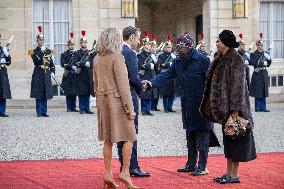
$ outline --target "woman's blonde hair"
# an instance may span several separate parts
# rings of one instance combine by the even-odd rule
[[[99,55],[104,56],[111,53],[116,53],[116,52],[120,53],[122,45],[122,34],[120,30],[115,28],[107,28],[101,33],[98,39],[97,45],[96,46],[96,50]]]

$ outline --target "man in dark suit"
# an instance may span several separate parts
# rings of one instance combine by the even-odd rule
[[[189,34],[185,33],[178,38],[176,48],[178,56],[167,70],[154,78],[150,81],[146,81],[149,87],[158,87],[176,78],[179,80],[181,87],[182,94],[181,95],[182,119],[184,128],[186,132],[186,136],[188,151],[188,160],[185,167],[176,170],[179,172],[192,172],[193,176],[205,175],[209,173],[206,167],[207,163],[209,149],[210,133],[213,129],[213,124],[209,122],[200,114],[199,109],[203,95],[203,91],[205,86],[206,74],[210,64],[209,59],[194,48],[193,49],[194,42],[192,38]],[[197,164],[197,159],[199,160]]]
[[[135,27],[129,26],[130,27],[126,27],[123,31],[123,36],[124,44],[122,48],[122,55],[124,56],[126,65],[127,66],[129,82],[132,99],[134,107],[134,110],[136,114],[136,117],[134,121],[134,125],[136,130],[137,135],[138,133],[138,113],[139,103],[138,96],[136,96],[141,94],[143,90],[143,85],[139,77],[138,72],[138,66],[136,54],[133,49],[137,48],[138,45],[140,41],[140,37],[141,33],[139,29]],[[141,177],[146,177],[150,176],[150,174],[141,170],[138,164],[137,157],[137,142],[136,140],[133,144],[130,165],[130,173],[132,176]],[[120,142],[117,144],[118,150],[119,160],[121,164],[121,168],[122,167],[123,161],[122,154],[122,150],[124,142]]]

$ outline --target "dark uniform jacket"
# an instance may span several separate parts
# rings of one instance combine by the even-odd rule
[[[174,60],[172,64],[167,70],[151,80],[152,86],[159,86],[175,78],[178,79],[181,86],[181,100],[182,114],[183,128],[189,131],[208,131],[213,129],[213,124],[200,115],[199,109],[202,98],[205,85],[206,74],[210,63],[208,59],[204,55],[200,54],[197,50],[193,48],[190,51],[186,59],[179,58],[179,57]]]
[[[33,60],[35,66],[33,71],[31,85],[31,92],[30,97],[32,98],[41,99],[45,98],[48,99],[52,99],[53,97],[52,85],[51,76],[51,72],[55,73],[55,68],[51,55],[51,49],[46,49],[43,53],[38,45],[33,51],[33,53],[31,56]],[[45,55],[50,56],[50,61],[46,62],[46,65],[43,61],[44,54]]]
[[[249,92],[250,96],[258,98],[267,97],[268,97],[268,89],[269,83],[268,72],[266,69],[267,66],[268,68],[271,64],[271,59],[269,60],[266,59],[263,52],[257,50],[253,53],[251,53],[250,58],[250,65],[254,66],[254,71],[252,75],[250,87]],[[267,63],[267,65],[264,64],[265,60]]]
[[[3,49],[0,45],[0,61],[2,58],[6,60],[6,63],[2,64],[0,64],[0,99],[11,99],[11,93],[9,81],[7,69],[7,65],[8,67],[11,63],[11,59],[10,54],[8,57],[4,55]]]
[[[60,63],[61,61],[61,67],[63,67],[65,71],[64,72],[63,74],[61,86],[64,91],[64,94],[67,96],[72,95],[76,95],[76,86],[78,82],[77,83],[76,78],[74,70],[72,68],[71,60],[74,54],[74,52],[73,52],[68,49],[68,50],[61,54]]]
[[[158,72],[161,73],[165,72],[170,66],[172,62],[171,53],[165,52],[158,57],[158,63],[157,61],[158,67]],[[175,93],[175,80],[173,79],[164,85],[160,86],[159,89],[160,94],[164,97],[170,97],[174,95]]]
[[[141,80],[150,80],[156,76],[156,70],[157,68],[151,58],[152,57],[148,57],[152,54],[151,53],[146,51],[143,49],[141,53],[137,55],[138,63],[138,68]],[[158,90],[157,88],[153,88],[150,90],[143,91],[140,97],[142,99],[157,99],[158,97]],[[151,69],[151,64],[155,65],[154,66],[154,68],[153,69],[153,65]],[[148,58],[149,61],[145,62],[145,60]]]
[[[90,66],[89,70],[90,80],[91,90],[91,94],[94,98],[95,96],[94,88],[93,75],[93,61],[95,57],[97,54],[97,52],[93,51],[95,52],[90,53],[89,58]]]
[[[247,85],[249,88],[250,82],[250,69],[248,65],[246,65],[245,67],[246,77]],[[243,50],[238,50],[237,52],[240,54],[243,59],[244,63],[246,61],[244,60],[250,61],[248,58],[247,56],[246,58],[245,51]]]
[[[79,95],[91,95],[91,85],[90,80],[91,82],[90,68],[86,67],[86,62],[89,61],[90,57],[89,54],[89,50],[83,50],[81,47],[81,49],[76,51],[73,56],[72,59],[72,64],[76,66],[82,70],[77,74],[76,75],[77,85],[76,94]],[[90,63],[91,65],[91,62]]]
[[[126,45],[124,44],[122,48],[122,55],[124,56],[125,62],[128,72],[128,77],[129,81],[130,89],[131,94],[134,108],[136,115],[134,122],[136,133],[138,133],[138,118],[139,110],[138,112],[139,106],[138,94],[140,96],[144,88],[138,74],[138,64],[137,60],[136,53]]]

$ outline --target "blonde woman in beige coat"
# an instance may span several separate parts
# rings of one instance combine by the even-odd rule
[[[122,34],[117,28],[107,28],[100,35],[96,48],[98,55],[94,58],[93,75],[94,85],[97,101],[96,100],[98,124],[98,136],[100,141],[104,141],[103,153],[106,172],[104,180],[104,187],[116,188],[119,186],[114,183],[111,170],[112,148],[113,144],[121,141],[125,141],[123,148],[123,166],[119,178],[128,188],[139,188],[132,184],[129,172],[130,159],[132,151],[132,143],[137,139],[134,123],[135,114],[131,96],[128,77],[127,70],[124,58],[120,53],[122,45]]]

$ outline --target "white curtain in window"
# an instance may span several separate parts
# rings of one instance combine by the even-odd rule
[[[275,58],[284,58],[284,4],[283,2],[275,3],[277,2],[273,3],[273,43],[274,41],[273,56]]]
[[[36,45],[36,37],[38,34],[38,26],[42,26],[42,28],[45,39],[46,46],[49,47],[50,40],[50,36],[49,33],[50,27],[49,0],[34,0],[33,3],[33,40],[34,48]]]
[[[70,0],[54,0],[53,5],[53,22],[54,38],[55,58],[55,63],[59,65],[60,63],[60,54],[66,50],[66,45],[69,38],[69,24],[70,12],[69,8],[70,4]]]
[[[271,33],[270,26],[270,4],[265,2],[262,2],[260,8],[260,32],[264,33],[263,34],[264,48],[268,48],[270,44],[270,31]]]

